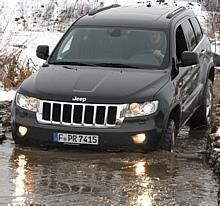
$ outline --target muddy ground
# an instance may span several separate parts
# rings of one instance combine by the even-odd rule
[[[213,170],[217,164],[211,157],[217,158],[213,154],[213,143],[209,143],[209,150],[207,150],[207,141],[210,132],[205,129],[199,129],[191,131],[186,127],[182,129],[177,139],[176,149],[174,153],[159,151],[146,154],[121,152],[119,153],[109,152],[73,150],[61,150],[54,149],[46,150],[34,148],[25,148],[15,145],[10,132],[10,113],[10,102],[0,106],[0,119],[4,120],[0,125],[0,140],[2,139],[1,134],[6,134],[6,138],[0,142],[0,205],[47,205],[108,206],[171,206],[218,206],[219,177],[218,171],[214,173]],[[215,92],[216,101],[220,103],[220,79],[215,86]],[[8,129],[3,131],[3,126]]]

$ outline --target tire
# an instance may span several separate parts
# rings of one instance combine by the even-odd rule
[[[213,101],[213,89],[211,80],[208,80],[206,86],[204,94],[204,96],[202,104],[191,118],[190,117],[189,123],[190,129],[193,129],[201,127],[212,127],[212,119]]]
[[[15,143],[16,144],[21,144],[21,142],[20,138],[18,138],[16,134],[13,132],[12,131],[12,136]]]
[[[176,130],[175,121],[171,119],[169,119],[167,126],[164,133],[164,136],[163,136],[161,148],[164,150],[168,151],[173,152],[175,147],[176,133],[177,133]]]

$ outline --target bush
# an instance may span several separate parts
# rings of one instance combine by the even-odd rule
[[[20,50],[16,52],[9,55],[0,55],[0,80],[2,81],[3,85],[3,89],[7,91],[9,90],[18,88],[23,81],[27,78],[35,71],[37,67],[36,66],[30,58],[25,60],[25,61],[20,60],[20,55],[22,51],[23,50]]]

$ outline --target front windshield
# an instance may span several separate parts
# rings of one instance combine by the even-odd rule
[[[125,66],[141,66],[145,68],[151,67],[156,68],[162,68],[162,66],[166,65],[168,61],[167,36],[165,31],[157,30],[148,30],[132,28],[106,27],[74,27],[65,37],[50,58],[49,63],[54,64],[75,64],[79,63],[84,64],[106,66],[110,65],[112,67]]]

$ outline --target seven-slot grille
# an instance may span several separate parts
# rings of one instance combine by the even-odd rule
[[[97,104],[72,103],[67,103],[41,100],[39,108],[37,114],[37,120],[42,123],[56,124],[73,126],[90,127],[113,127],[118,126],[123,121],[122,112],[125,105]]]

